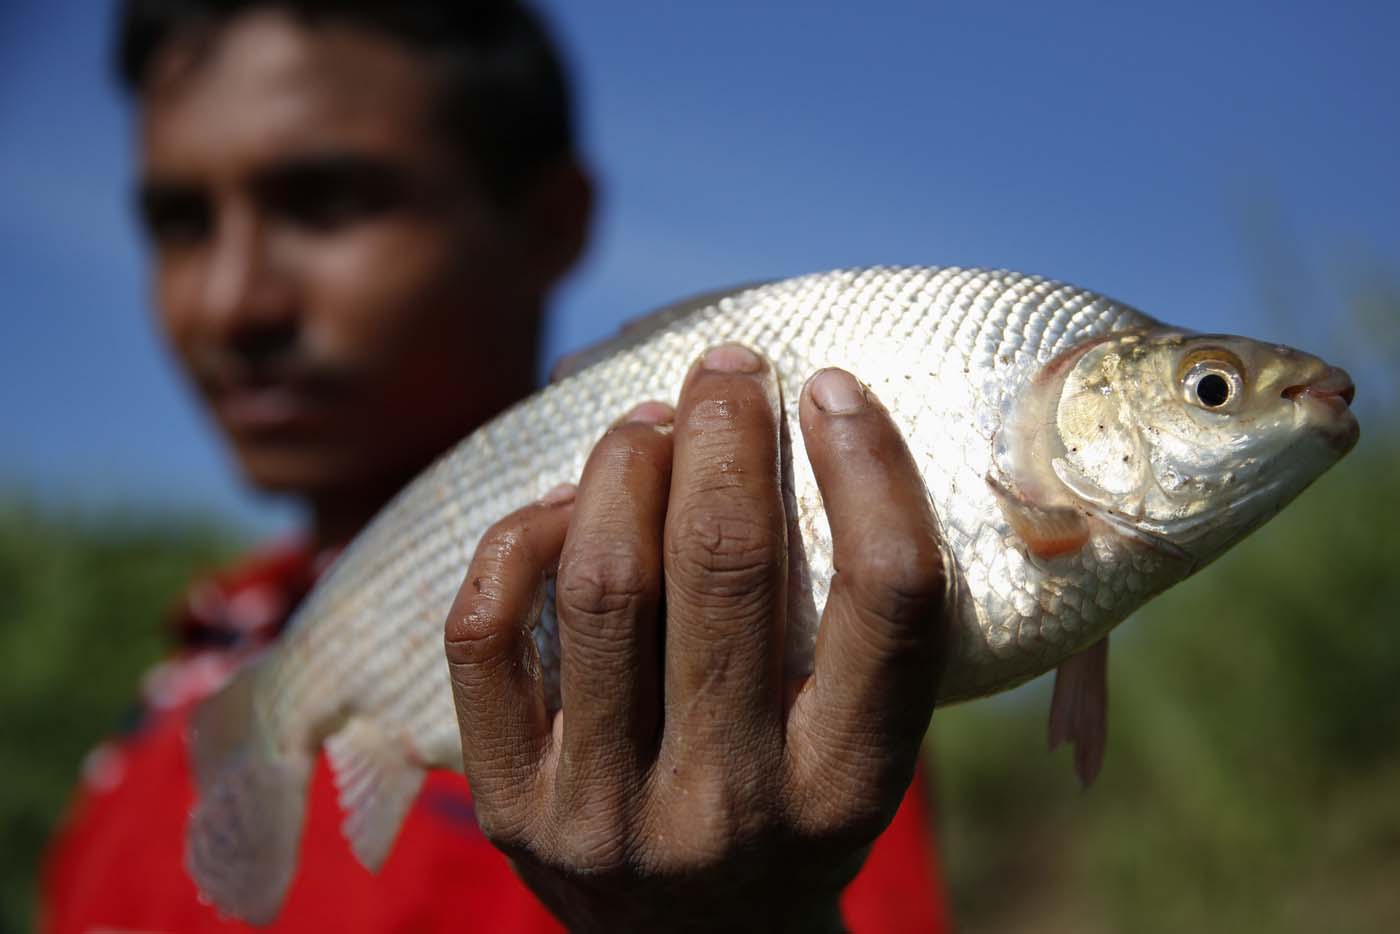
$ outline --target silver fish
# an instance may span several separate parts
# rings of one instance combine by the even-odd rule
[[[711,295],[674,306],[591,353],[579,371],[510,409],[460,443],[400,494],[353,543],[302,607],[281,643],[201,707],[190,739],[199,798],[188,827],[187,864],[202,893],[223,911],[257,923],[274,918],[294,872],[309,780],[319,750],[327,752],[347,817],[343,829],[359,861],[374,870],[385,858],[428,767],[461,768],[458,733],[442,646],[443,621],[480,536],[492,522],[580,474],[594,441],[635,402],[651,398],[674,400],[690,363],[714,343],[740,341],[767,355],[780,377],[787,436],[799,439],[798,400],[802,382],[819,367],[842,366],[868,381],[903,431],[941,521],[957,614],[938,691],[940,705],[1002,691],[1058,666],[1051,736],[1075,741],[1080,777],[1091,778],[1102,753],[1107,632],[1143,602],[1201,567],[1274,514],[1354,445],[1358,435],[1347,374],[1305,353],[1244,338],[1186,333],[1099,295],[1039,277],[977,268],[873,268],[833,272]],[[831,535],[805,449],[794,443],[784,451],[789,541],[801,545],[792,569],[787,665],[795,672],[810,670],[816,626],[833,571]],[[557,678],[559,642],[548,607],[535,632],[543,666]]]

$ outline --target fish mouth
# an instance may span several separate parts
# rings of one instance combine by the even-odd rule
[[[1306,413],[1313,415],[1312,419],[1339,454],[1345,453],[1353,447],[1359,438],[1359,425],[1350,407],[1355,397],[1355,387],[1350,375],[1340,368],[1329,366],[1316,378],[1308,382],[1287,386],[1280,395],[1295,403]]]

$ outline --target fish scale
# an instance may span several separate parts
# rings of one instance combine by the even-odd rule
[[[457,445],[396,497],[343,554],[298,612],[279,646],[205,705],[196,718],[192,743],[201,796],[192,819],[187,863],[202,890],[221,908],[249,920],[268,920],[276,913],[295,862],[285,837],[300,825],[309,766],[323,743],[330,743],[355,854],[373,868],[383,859],[426,766],[461,769],[458,731],[441,641],[445,618],[478,541],[491,524],[563,482],[577,481],[592,446],[613,422],[643,399],[675,400],[690,366],[710,346],[730,341],[749,345],[771,360],[780,385],[785,436],[784,491],[792,546],[787,655],[788,672],[810,672],[816,632],[834,570],[830,529],[797,418],[801,387],[813,372],[828,365],[847,369],[868,383],[903,432],[939,519],[953,598],[953,620],[938,695],[940,705],[1002,690],[1054,667],[1093,644],[1150,595],[1184,574],[1169,567],[1180,555],[1157,534],[1113,533],[1125,522],[1111,509],[1066,510],[1018,499],[1004,462],[1021,448],[1008,426],[1034,397],[1038,376],[1110,335],[1168,331],[1140,311],[1071,285],[1003,270],[878,267],[813,275],[703,297],[665,310],[587,354],[584,368],[510,409]],[[1081,523],[1091,514],[1107,527],[1061,554],[1025,538],[1025,528]],[[534,631],[549,695],[557,704],[560,655],[552,601]]]

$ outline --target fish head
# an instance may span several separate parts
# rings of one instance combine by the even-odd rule
[[[1052,413],[1050,465],[1056,476],[1082,504],[1146,539],[1179,551],[1195,569],[1210,561],[1275,514],[1355,445],[1360,431],[1350,407],[1355,387],[1346,372],[1312,355],[1284,346],[1241,337],[1158,330],[1120,334],[1087,347],[1066,371]]]

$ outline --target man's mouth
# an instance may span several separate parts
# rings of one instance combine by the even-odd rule
[[[260,433],[297,427],[306,422],[315,404],[305,393],[285,384],[265,383],[222,387],[209,395],[209,401],[220,422],[234,433]]]
[[[210,362],[197,373],[197,380],[204,395],[221,424],[235,434],[254,434],[304,429],[324,406],[329,381],[309,368],[288,366],[270,367],[247,366],[240,361]]]

